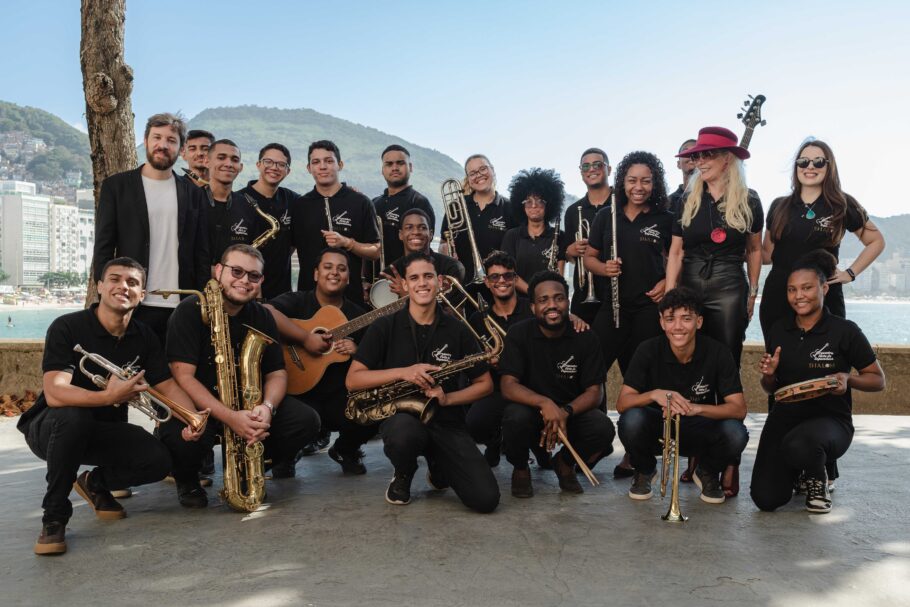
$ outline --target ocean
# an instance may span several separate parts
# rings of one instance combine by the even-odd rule
[[[897,344],[910,345],[910,302],[855,302],[847,301],[847,317],[858,324],[872,343],[880,345]],[[12,318],[13,327],[9,325],[0,317],[0,338],[44,338],[49,325],[56,317],[81,308],[46,308],[44,309],[8,309],[0,313]],[[747,341],[763,342],[757,312],[759,303],[756,303],[756,314],[747,331]]]

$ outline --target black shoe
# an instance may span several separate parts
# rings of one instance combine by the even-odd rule
[[[177,490],[179,503],[184,507],[189,508],[205,508],[208,504],[207,494],[197,481],[177,482]]]
[[[528,468],[523,469],[513,468],[511,483],[511,492],[514,497],[519,498],[528,498],[533,497],[533,488],[531,480],[530,471]]]
[[[333,446],[327,451],[330,458],[340,464],[344,473],[354,475],[362,475],[366,473],[366,469],[363,463],[364,454],[362,450],[358,450],[352,453],[341,453]]]
[[[98,518],[105,520],[118,520],[126,517],[126,512],[120,504],[116,501],[108,490],[96,485],[90,471],[84,471],[77,479],[74,484],[74,488],[78,494],[86,500],[92,508]]]
[[[653,494],[652,487],[652,483],[655,477],[656,473],[645,474],[634,472],[633,481],[628,494],[631,499],[638,500],[646,500],[651,498]]]
[[[821,514],[830,513],[832,505],[828,488],[827,480],[824,478],[819,479],[806,477],[806,510],[811,513]]]
[[[575,494],[580,494],[585,493],[577,478],[574,465],[565,463],[562,457],[558,455],[553,458],[554,462],[553,464],[559,483],[560,488],[563,492]]]
[[[210,477],[215,474],[214,451],[212,450],[207,450],[203,456],[202,465],[199,473],[201,477]]]
[[[501,450],[499,444],[490,444],[492,445],[487,445],[484,451],[484,457],[486,461],[491,468],[497,467],[499,465],[501,458]]]
[[[428,465],[426,479],[431,488],[436,491],[443,491],[450,486],[444,475],[434,463],[429,460],[427,460]]]
[[[613,472],[614,479],[628,478],[633,476],[635,473],[635,469],[631,466],[629,454],[626,453],[620,463],[615,466]]]
[[[43,524],[41,533],[34,547],[34,553],[38,555],[56,555],[66,553],[65,530],[65,524],[60,522],[52,521]]]
[[[693,481],[701,490],[700,499],[708,503],[719,504],[724,503],[726,497],[719,478],[719,473],[711,473],[705,470],[701,466],[697,466],[693,475]]]
[[[407,505],[410,501],[410,488],[413,474],[402,475],[396,472],[387,489],[385,497],[386,501],[390,504],[397,505]]]
[[[293,457],[289,460],[280,461],[271,465],[271,479],[275,480],[293,478],[296,476],[296,462]]]
[[[329,445],[331,441],[331,432],[326,432],[320,434],[315,440],[305,446],[301,451],[301,455],[306,456],[314,455],[326,449]]]

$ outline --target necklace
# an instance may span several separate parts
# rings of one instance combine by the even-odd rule
[[[804,212],[802,216],[810,220],[814,219],[817,216],[813,208],[818,201],[818,199],[806,208],[804,204]]]
[[[721,227],[714,227],[714,206],[715,204],[712,200],[709,204],[709,216],[710,222],[713,228],[710,233],[710,238],[714,243],[719,244],[723,243],[727,239],[727,234],[724,228],[725,222],[718,209],[718,222]]]

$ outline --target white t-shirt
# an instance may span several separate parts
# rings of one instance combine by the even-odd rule
[[[171,296],[167,299],[157,295],[152,295],[151,291],[157,289],[171,290],[179,288],[178,243],[178,210],[176,182],[173,174],[166,180],[151,179],[142,175],[142,179],[148,210],[150,245],[147,284],[144,305],[175,308],[179,302],[179,297]]]

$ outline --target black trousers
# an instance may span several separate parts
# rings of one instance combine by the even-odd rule
[[[503,451],[510,464],[517,469],[524,469],[528,467],[529,451],[533,445],[538,445],[544,425],[543,419],[537,409],[526,405],[510,402],[505,407],[503,418]],[[609,455],[613,450],[612,442],[615,437],[615,430],[612,422],[602,410],[593,409],[571,416],[567,421],[567,437],[578,454],[592,469],[599,460]],[[565,446],[559,453],[566,463],[575,463]]]
[[[43,522],[57,521],[65,524],[72,515],[72,505],[68,497],[75,481],[80,464],[96,466],[92,479],[108,489],[141,485],[161,481],[170,471],[171,459],[166,448],[143,428],[123,422],[95,421],[91,408],[75,407],[50,407],[32,420],[26,434],[26,441],[32,452],[47,462],[47,488],[42,505],[44,510]]]
[[[337,431],[339,435],[334,444],[334,448],[341,454],[351,454],[357,451],[367,442],[377,434],[379,430],[378,424],[360,425],[346,418],[344,412],[347,400],[346,391],[339,389],[339,398],[333,399],[308,399],[306,394],[294,397],[300,400],[317,412],[321,421],[321,431]]]
[[[398,474],[414,474],[418,467],[417,458],[423,454],[431,465],[443,475],[464,505],[478,512],[485,513],[493,512],[499,504],[500,494],[497,482],[489,466],[464,426],[451,422],[441,423],[434,420],[427,424],[422,424],[416,416],[401,412],[381,422],[380,431],[384,444],[384,451]]]
[[[506,402],[498,390],[487,396],[473,403],[468,410],[465,420],[468,432],[476,443],[492,446],[499,446],[502,441],[502,427],[503,413]]]
[[[607,370],[611,367],[614,361],[618,361],[620,371],[624,375],[637,347],[645,340],[662,334],[659,315],[656,303],[635,309],[620,308],[620,327],[616,329],[611,306],[605,304],[601,307],[596,316],[593,325],[593,329],[597,335],[603,349]]]
[[[715,420],[699,416],[681,418],[679,443],[681,456],[699,456],[699,465],[710,473],[720,473],[730,464],[738,461],[748,442],[749,434],[743,422],[735,419]],[[629,456],[632,467],[639,473],[652,474],[656,468],[656,454],[661,451],[660,440],[663,436],[664,420],[661,410],[653,406],[632,408],[622,413],[618,422],[620,439]]]
[[[711,262],[700,259],[691,260],[686,258],[682,267],[681,284],[698,292],[703,297],[703,333],[725,344],[732,352],[735,363],[739,368],[748,319],[748,296],[749,288],[742,262],[734,262],[718,260]]]
[[[164,349],[166,338],[168,321],[175,308],[156,306],[141,305],[134,311],[133,318],[141,321],[152,328]]]
[[[309,406],[291,397],[285,397],[277,408],[269,430],[269,435],[263,442],[265,449],[264,459],[274,462],[286,461],[294,457],[299,450],[317,437],[320,427],[320,419],[317,413]],[[223,432],[222,424],[211,417],[202,436],[198,441],[190,442],[182,440],[181,434],[184,424],[173,418],[160,426],[159,433],[160,440],[170,452],[173,462],[173,474],[177,482],[195,482],[202,466],[204,453],[212,451],[216,436]]]
[[[805,471],[810,478],[824,479],[826,463],[844,456],[851,443],[854,431],[850,424],[845,421],[829,417],[818,417],[807,419],[800,419],[772,413],[768,417],[762,432],[754,465],[750,492],[753,501],[760,510],[772,511],[788,503],[792,497],[794,483],[800,471]]]

